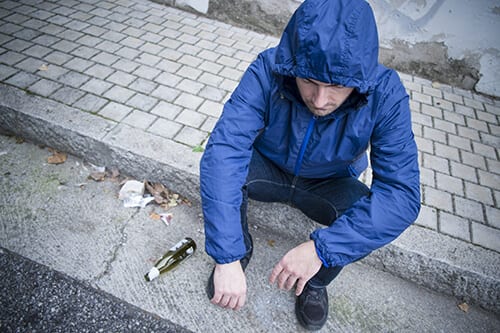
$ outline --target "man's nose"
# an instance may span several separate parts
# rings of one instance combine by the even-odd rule
[[[327,106],[328,102],[328,98],[326,88],[319,85],[316,89],[314,96],[312,101],[315,108],[321,109]]]

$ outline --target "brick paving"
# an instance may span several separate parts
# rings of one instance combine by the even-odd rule
[[[278,39],[144,0],[62,0],[56,1],[22,0],[18,1],[0,1],[0,79],[2,83],[101,117],[105,121],[127,124],[156,136],[192,147],[203,145],[243,72],[260,51],[277,44]],[[499,133],[500,101],[461,89],[400,73],[403,82],[410,96],[414,131],[420,154],[423,208],[416,224],[500,253],[500,192]],[[361,178],[369,183],[370,175],[368,171]]]

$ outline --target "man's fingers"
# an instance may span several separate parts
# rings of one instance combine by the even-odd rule
[[[231,297],[229,302],[228,303],[226,307],[230,309],[236,310],[237,307],[239,302],[239,297]]]
[[[277,278],[280,274],[283,269],[280,263],[279,263],[277,264],[276,264],[270,276],[270,278],[269,280],[271,284],[274,284]]]
[[[296,292],[296,296],[299,296],[302,292],[307,282],[307,281],[303,279],[299,279],[297,283]]]

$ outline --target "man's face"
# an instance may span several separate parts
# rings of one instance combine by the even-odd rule
[[[309,110],[316,116],[325,116],[333,112],[346,100],[353,90],[353,88],[346,87],[322,82],[312,79],[296,78],[296,82],[301,96]]]

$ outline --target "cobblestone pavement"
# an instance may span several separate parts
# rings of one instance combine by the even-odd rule
[[[277,38],[239,28],[145,0],[58,0],[23,0],[19,1],[0,1],[0,91],[13,88],[60,103],[95,117],[112,126],[130,126],[143,133],[191,148],[202,147],[243,72],[260,51],[277,44]],[[499,132],[500,101],[449,86],[400,73],[403,82],[409,92],[415,134],[420,153],[423,207],[417,222],[420,226],[493,251],[500,252],[500,193]],[[370,174],[366,173],[362,178],[369,183]]]

